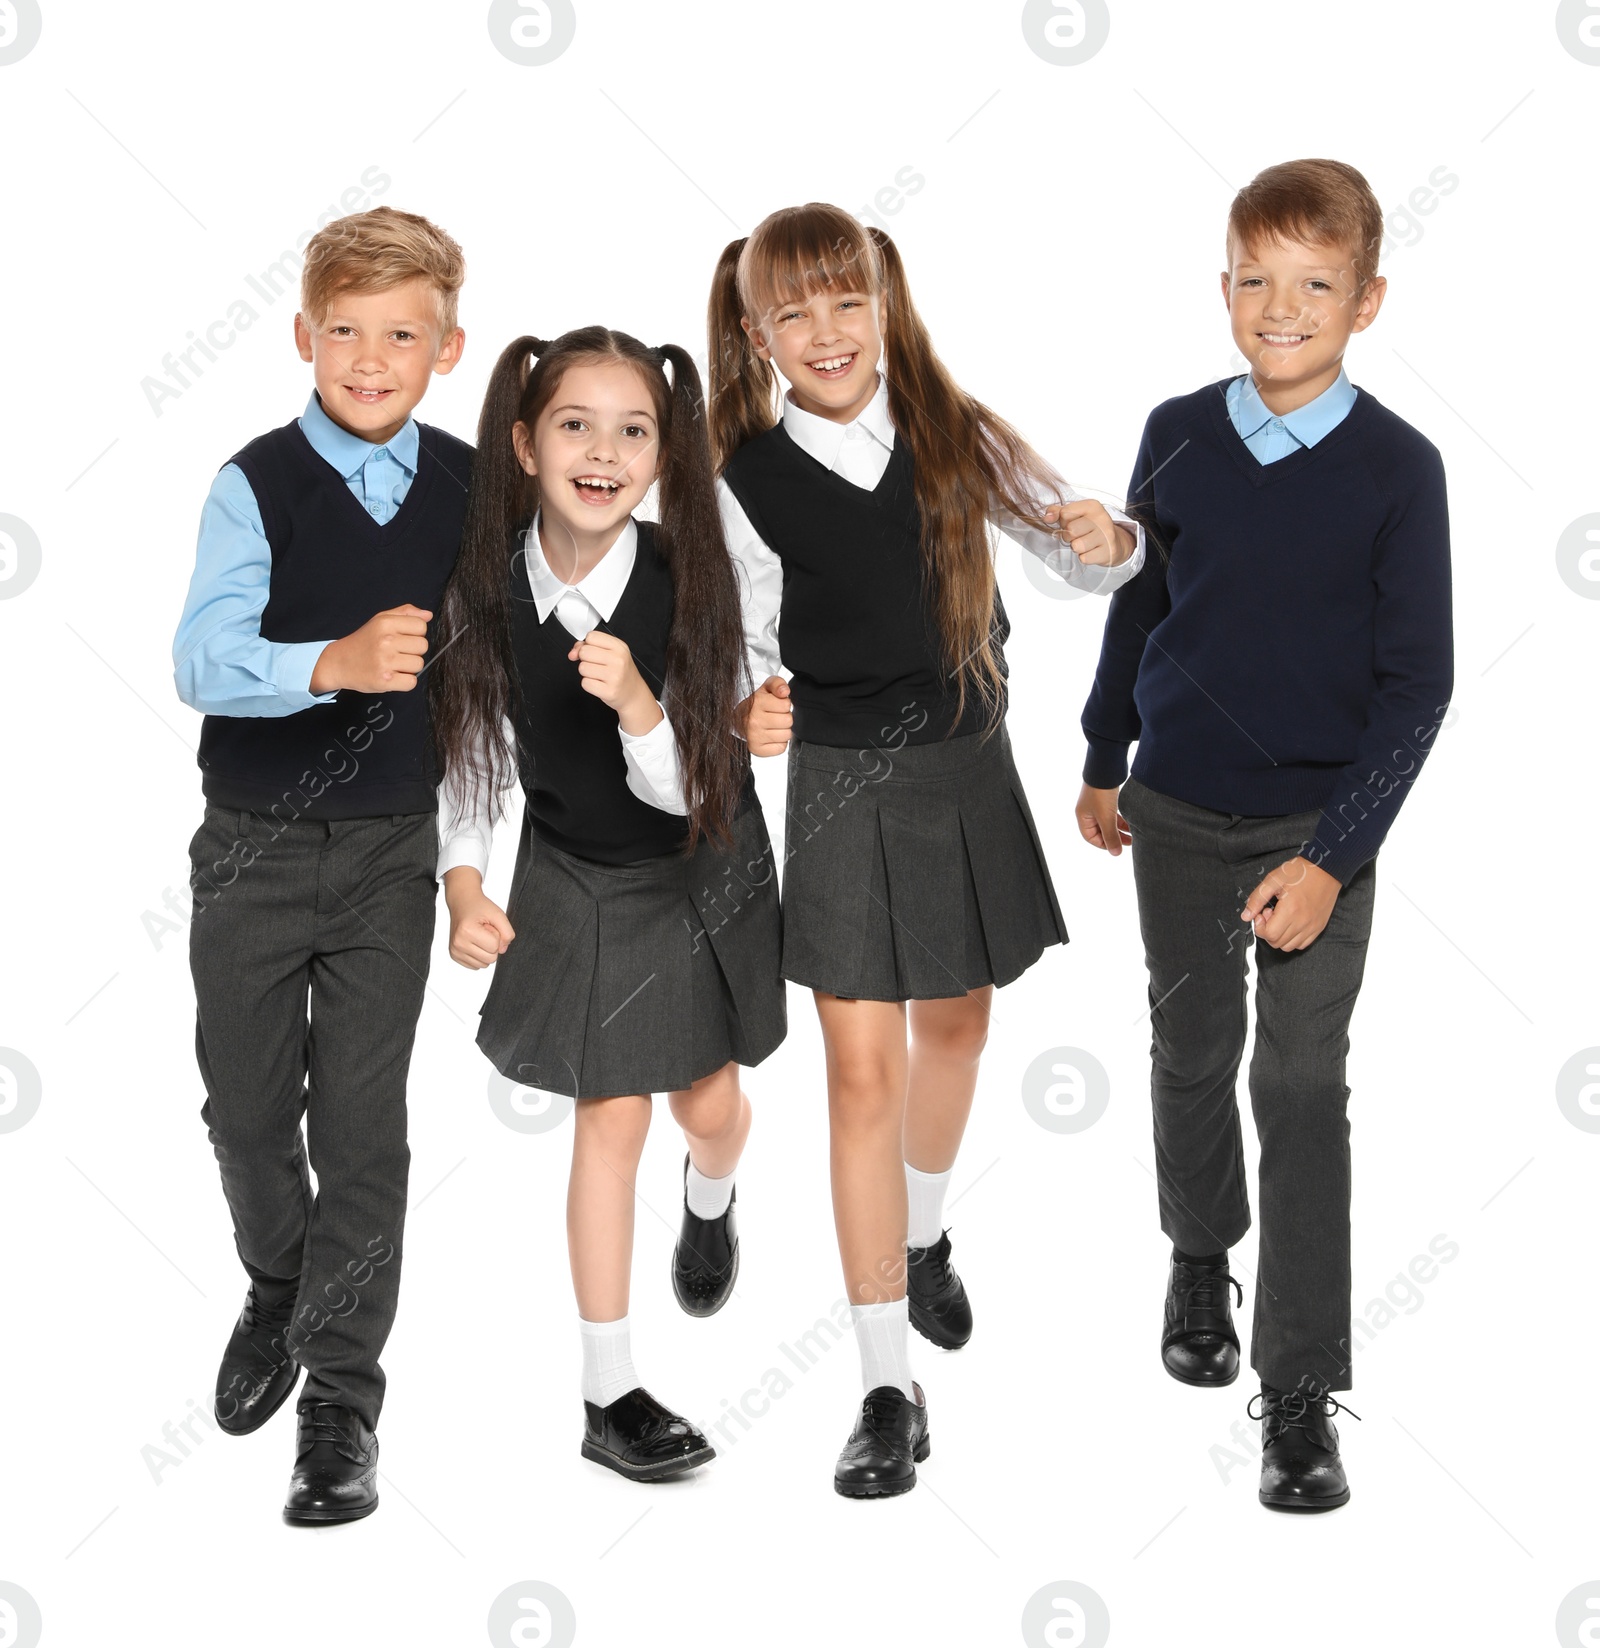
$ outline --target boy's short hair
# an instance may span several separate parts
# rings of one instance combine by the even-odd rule
[[[1350,250],[1359,291],[1375,276],[1383,233],[1383,212],[1364,175],[1346,163],[1325,159],[1303,159],[1273,165],[1260,172],[1235,197],[1228,216],[1227,244],[1230,260],[1235,247],[1250,251],[1269,241],[1295,240],[1312,246],[1339,245]]]
[[[307,245],[301,280],[301,312],[314,326],[323,322],[339,292],[369,293],[387,290],[417,278],[427,282],[436,292],[442,334],[449,335],[457,326],[457,296],[465,277],[465,260],[458,243],[426,218],[387,205],[337,219],[318,231]]]

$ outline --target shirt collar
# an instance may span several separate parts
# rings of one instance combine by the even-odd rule
[[[796,404],[792,390],[785,393],[782,414],[784,429],[800,448],[829,470],[834,469],[840,449],[851,430],[858,431],[875,438],[886,450],[892,451],[895,443],[895,431],[889,416],[886,382],[880,372],[876,392],[869,403],[851,424],[842,424],[807,412]]]
[[[630,517],[616,541],[591,571],[576,584],[566,584],[550,568],[543,555],[538,533],[539,517],[537,513],[524,538],[525,559],[528,581],[540,622],[544,623],[563,595],[573,590],[579,592],[600,615],[602,621],[610,619],[630,578],[636,557],[637,523]]]
[[[317,393],[314,389],[299,423],[312,449],[346,480],[352,479],[379,448],[377,443],[371,443],[342,428],[326,412]],[[414,418],[408,418],[404,427],[382,447],[413,476],[417,472],[419,443],[418,427]]]
[[[1342,369],[1334,383],[1309,403],[1281,417],[1281,422],[1298,443],[1306,447],[1314,446],[1346,417],[1356,401],[1356,391]],[[1231,409],[1239,435],[1247,440],[1277,416],[1264,404],[1250,374],[1246,374],[1235,383]]]

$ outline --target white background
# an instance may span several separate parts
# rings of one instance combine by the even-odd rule
[[[1030,50],[1016,5],[580,4],[572,47],[546,67],[517,66],[494,48],[482,4],[46,5],[38,47],[0,71],[6,343],[0,506],[39,536],[39,576],[0,605],[7,787],[0,1039],[41,1073],[39,1112],[1,1138],[0,1575],[38,1602],[47,1643],[479,1643],[498,1594],[537,1579],[571,1599],[581,1643],[1012,1643],[1039,1588],[1074,1580],[1104,1599],[1114,1643],[1548,1642],[1561,1599],[1600,1573],[1593,1481],[1594,1199],[1600,1140],[1557,1107],[1557,1071],[1599,1037],[1593,969],[1594,604],[1558,576],[1557,538],[1597,504],[1592,406],[1596,68],[1563,49],[1552,3],[1346,8],[1113,0],[1109,43],[1087,64],[1054,67]],[[920,307],[958,380],[1010,418],[1078,484],[1120,496],[1147,408],[1237,369],[1216,282],[1230,193],[1267,163],[1312,154],[1354,162],[1393,211],[1387,306],[1349,353],[1351,377],[1440,445],[1450,474],[1457,583],[1457,710],[1380,860],[1377,922],[1352,1051],[1357,1318],[1441,1235],[1460,1248],[1360,1352],[1344,1439],[1355,1497],[1334,1516],[1285,1519],[1257,1506],[1246,1376],[1222,1393],[1176,1386],[1156,1357],[1165,1259],[1151,1174],[1144,980],[1130,872],[1077,841],[1078,723],[1105,608],[1041,593],[1003,542],[1000,579],[1013,621],[1011,731],[1073,937],[1000,997],[950,1218],[978,1329],[957,1356],[914,1341],[934,1445],[916,1492],[884,1505],[840,1501],[829,1478],[860,1389],[848,1339],[801,1374],[781,1353],[841,1296],[828,1201],[821,1050],[810,1000],[793,991],[788,1043],[747,1081],[758,1115],[739,1185],[745,1266],[731,1307],[704,1324],[679,1314],[666,1284],[682,1147],[661,1104],[641,1177],[633,1337],[644,1381],[708,1428],[778,1366],[793,1384],[689,1482],[639,1488],[579,1460],[578,1353],[562,1226],[570,1127],[520,1134],[493,1115],[472,1033],[485,982],[448,962],[442,921],[411,1075],[412,1196],[376,1517],[317,1534],[281,1525],[293,1409],[243,1441],[210,1432],[157,1481],[143,1452],[209,1395],[243,1285],[203,1124],[184,930],[158,930],[200,812],[196,717],[174,698],[168,656],[209,478],[246,439],[299,413],[311,383],[291,344],[292,293],[268,305],[247,286],[371,168],[390,181],[372,198],[435,217],[467,250],[464,364],[429,393],[422,416],[470,439],[488,369],[508,339],[598,321],[702,351],[705,291],[717,251],[774,207],[818,197],[861,208],[906,167],[925,180],[891,217]],[[1110,1108],[1084,1132],[1046,1132],[1022,1107],[1022,1071],[1051,1047],[1087,1049],[1110,1073]],[[260,318],[156,415],[141,382],[243,297]],[[1442,166],[1459,183],[1424,215],[1399,209]],[[1315,626],[1261,588],[1260,624]],[[784,774],[769,762],[759,779],[776,835]]]

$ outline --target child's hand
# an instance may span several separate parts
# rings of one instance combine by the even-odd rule
[[[450,921],[449,954],[454,961],[472,970],[480,970],[493,964],[516,936],[504,911],[483,894],[481,876],[477,870],[469,866],[458,866],[446,872],[444,882]]]
[[[591,631],[571,648],[568,657],[578,663],[582,687],[615,710],[623,730],[633,736],[643,735],[664,718],[660,707],[633,660],[628,646],[618,637],[597,629]]]
[[[1130,844],[1132,839],[1127,822],[1116,806],[1121,787],[1097,788],[1083,785],[1075,811],[1080,833],[1089,844],[1107,851],[1113,856],[1119,856],[1124,845]]]
[[[1305,950],[1321,933],[1329,922],[1341,885],[1338,880],[1303,857],[1296,857],[1271,872],[1252,892],[1240,919],[1254,923],[1256,935],[1274,948],[1284,951]],[[1269,910],[1267,906],[1275,897],[1276,902]]]
[[[1096,500],[1083,499],[1051,506],[1043,511],[1043,520],[1057,526],[1059,537],[1063,538],[1083,565],[1115,567],[1126,562],[1135,553],[1136,539],[1126,528],[1113,521],[1105,506]]]
[[[782,753],[790,742],[793,718],[789,682],[782,677],[773,675],[737,708],[744,737],[751,754],[757,756],[770,756]]]
[[[424,633],[433,613],[408,604],[379,612],[357,630],[325,647],[317,662],[310,681],[310,690],[318,696],[345,688],[367,693],[414,690],[428,647]]]

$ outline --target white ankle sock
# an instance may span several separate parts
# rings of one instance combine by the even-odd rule
[[[701,1219],[708,1220],[721,1217],[727,1210],[732,1198],[736,1175],[732,1173],[720,1178],[710,1178],[700,1172],[690,1160],[686,1182],[686,1199],[689,1210]]]
[[[921,1248],[935,1245],[941,1237],[944,1200],[954,1169],[935,1174],[923,1173],[906,1163],[905,1169],[908,1198],[908,1247]]]
[[[640,1384],[631,1360],[629,1317],[625,1316],[611,1322],[592,1322],[579,1318],[579,1325],[583,1351],[582,1394],[585,1400],[604,1408]]]
[[[884,1385],[897,1386],[909,1399],[915,1396],[909,1361],[908,1334],[909,1322],[907,1299],[849,1307],[861,1362],[864,1391],[870,1391]]]

